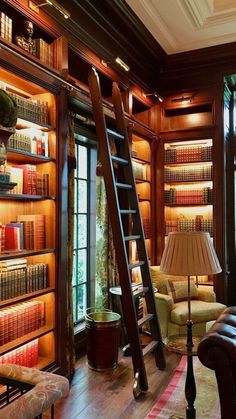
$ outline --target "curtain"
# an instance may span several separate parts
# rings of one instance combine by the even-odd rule
[[[74,170],[76,167],[75,151],[74,130],[73,120],[72,117],[68,116],[67,150],[68,156],[68,265],[67,288],[67,338],[65,343],[66,347],[66,355],[67,371],[70,377],[74,374],[75,359],[74,333],[73,314],[73,306],[72,285],[73,263],[73,250],[74,228]]]
[[[113,299],[109,291],[110,287],[113,287],[119,284],[119,279],[115,256],[115,251],[113,241],[112,231],[108,213],[106,193],[102,169],[100,162],[98,161],[96,173],[96,228],[96,293],[95,304],[97,308],[109,308],[115,311],[120,311],[120,306],[117,299]]]

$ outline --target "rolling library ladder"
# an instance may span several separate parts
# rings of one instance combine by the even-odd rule
[[[107,197],[107,203],[110,217],[122,295],[123,314],[131,351],[135,379],[134,383],[133,392],[135,398],[149,389],[144,361],[144,356],[152,351],[155,353],[156,365],[161,369],[165,369],[165,360],[159,323],[156,311],[154,296],[147,255],[142,223],[136,190],[129,144],[129,140],[126,125],[121,94],[117,83],[113,82],[112,97],[118,133],[107,128],[103,107],[99,78],[96,71],[93,67],[89,74],[89,84],[96,128],[99,141],[99,153],[103,171]],[[134,301],[134,295],[132,291],[131,276],[132,269],[140,267],[142,282],[141,296],[145,298],[148,314],[138,321]],[[149,323],[152,341],[142,350],[139,330],[145,322]],[[138,256],[139,261],[129,264],[129,245],[130,241],[136,241]],[[135,299],[139,295],[136,290]]]

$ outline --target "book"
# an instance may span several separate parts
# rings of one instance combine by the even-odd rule
[[[9,226],[6,225],[5,232],[5,250],[15,251],[19,251],[20,249],[20,231],[19,227]]]
[[[22,222],[23,222],[24,226],[24,234],[25,246],[27,246],[31,247],[33,243],[33,249],[37,250],[41,250],[45,248],[46,239],[45,234],[45,216],[40,214],[29,214],[27,215],[17,215],[17,221]]]

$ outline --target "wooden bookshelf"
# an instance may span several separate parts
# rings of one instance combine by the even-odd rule
[[[49,189],[49,195],[45,196],[28,193],[0,193],[0,222],[4,225],[21,218],[39,215],[44,215],[44,226],[37,227],[45,230],[45,246],[37,244],[39,232],[32,230],[34,247],[28,250],[24,247],[26,238],[24,230],[23,236],[24,241],[20,250],[2,250],[0,257],[0,262],[10,261],[14,264],[15,260],[26,261],[26,273],[27,283],[36,288],[32,291],[28,290],[20,294],[21,288],[13,290],[17,296],[0,301],[0,316],[6,311],[31,301],[38,301],[42,303],[45,311],[44,325],[38,329],[3,344],[0,349],[0,356],[5,356],[12,351],[38,338],[38,360],[37,367],[45,369],[53,364],[57,366],[58,333],[56,327],[56,316],[58,304],[58,281],[56,272],[58,268],[57,242],[58,202],[57,194],[58,188],[58,132],[55,128],[57,107],[55,95],[41,84],[37,85],[7,70],[0,68],[0,75],[1,86],[11,94],[16,94],[19,102],[21,97],[24,104],[32,110],[32,117],[27,117],[23,115],[24,119],[19,119],[16,128],[16,133],[25,135],[28,139],[27,147],[33,146],[31,151],[10,148],[7,153],[7,164],[6,169],[11,174],[11,168],[20,168],[25,166],[34,167],[35,173],[46,173],[48,177]],[[41,265],[45,266],[45,275],[47,275],[47,285],[39,289],[39,277],[30,277],[29,266],[33,268]],[[38,143],[37,153],[33,152],[35,145],[30,143],[30,138],[36,138],[39,143],[43,133],[47,133],[47,156]],[[42,105],[44,107],[42,117],[48,119],[48,123],[40,122]],[[16,277],[12,276],[13,286],[18,288]],[[22,178],[24,183],[30,178],[30,172],[26,178]],[[36,267],[33,275],[39,275]],[[16,264],[16,276],[19,270]],[[8,280],[4,279],[8,287]],[[30,182],[35,182],[34,177]],[[34,246],[41,246],[40,249]],[[22,222],[23,229],[25,228]]]

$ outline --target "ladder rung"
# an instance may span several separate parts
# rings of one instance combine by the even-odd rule
[[[142,237],[139,235],[131,235],[129,236],[125,236],[124,239],[125,241],[138,240]]]
[[[121,211],[120,209],[120,214],[123,215],[136,214],[137,211],[136,210],[128,209],[130,210],[123,209]]]
[[[157,341],[151,341],[143,350],[143,356],[145,356],[154,350],[158,346],[159,342]]]
[[[134,262],[136,263],[129,264],[129,268],[130,270],[141,266],[145,264],[145,262],[144,261],[140,261],[138,262]]]
[[[138,321],[138,325],[139,327],[153,319],[154,315],[152,314],[148,314],[144,316],[139,320]]]
[[[117,156],[111,156],[112,160],[116,162],[116,163],[120,163],[121,164],[126,165],[128,164],[128,160],[122,158]]]
[[[132,189],[133,188],[131,184],[121,183],[116,183],[116,187],[119,188],[128,189]]]
[[[116,138],[120,140],[124,140],[124,135],[121,134],[117,132],[110,129],[107,129],[107,131],[108,135]]]

